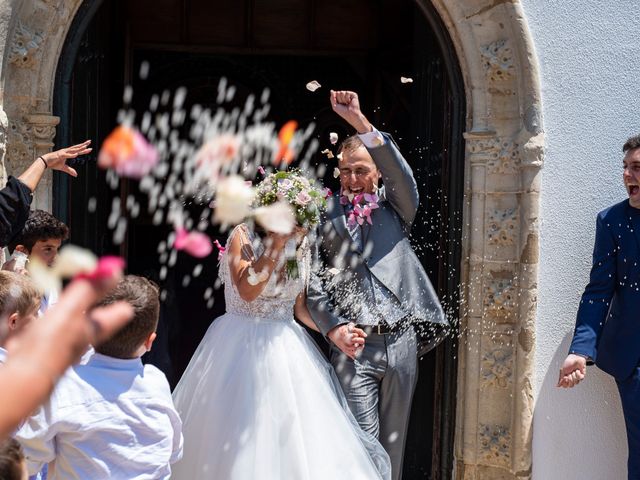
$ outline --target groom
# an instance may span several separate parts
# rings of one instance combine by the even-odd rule
[[[313,273],[309,286],[307,303],[313,319],[321,331],[331,342],[331,359],[352,411],[362,428],[379,439],[391,458],[393,479],[401,479],[404,447],[412,400],[417,378],[417,326],[426,327],[447,326],[447,321],[427,275],[411,247],[408,237],[418,207],[419,195],[411,169],[390,136],[377,131],[361,112],[357,94],[349,91],[331,91],[332,109],[359,133],[342,142],[338,156],[341,192],[330,199],[321,225]],[[379,188],[380,179],[385,186]]]

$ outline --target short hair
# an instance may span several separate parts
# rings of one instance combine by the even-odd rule
[[[30,251],[38,240],[58,239],[65,240],[69,237],[69,230],[68,226],[48,212],[40,210],[31,211],[23,229],[11,242],[8,247],[12,253],[17,245],[22,245]]]
[[[640,133],[639,135],[633,136],[627,139],[627,140],[623,146],[622,151],[623,149],[623,153],[627,153],[629,151],[640,147]]]
[[[118,284],[97,306],[103,306],[110,305],[118,301],[125,301],[133,307],[134,315],[131,321],[109,340],[95,347],[96,352],[115,358],[126,359],[133,358],[135,353],[148,337],[148,336],[156,331],[158,322],[160,305],[159,298],[159,290],[156,284],[143,277],[135,275],[126,275]]]
[[[17,313],[22,316],[28,314],[42,298],[42,293],[28,276],[8,271],[0,271],[0,317],[7,316]]]
[[[22,448],[19,442],[13,438],[9,438],[4,441],[0,440],[0,479],[7,480],[22,480],[23,476],[23,468],[22,463],[25,458]]]
[[[346,137],[341,143],[337,151],[341,154],[344,153],[351,154],[359,148],[365,146],[361,138],[357,135],[351,135],[353,136]]]

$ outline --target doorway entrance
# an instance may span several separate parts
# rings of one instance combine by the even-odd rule
[[[135,104],[144,109],[151,95],[187,86],[187,104],[214,104],[221,76],[237,88],[236,101],[242,103],[246,95],[270,88],[271,120],[280,125],[292,117],[303,124],[313,121],[323,149],[331,130],[343,137],[348,129],[328,108],[328,88],[359,91],[364,112],[379,129],[392,133],[412,167],[421,192],[421,206],[412,234],[414,246],[441,297],[456,315],[460,260],[461,212],[463,189],[463,146],[464,93],[455,58],[445,30],[431,6],[410,0],[349,0],[335,1],[293,0],[198,1],[107,0],[83,2],[67,37],[57,71],[54,113],[62,118],[55,141],[59,147],[91,137],[97,147],[115,125],[125,85],[133,85]],[[135,186],[124,182],[116,192],[108,188],[105,176],[91,159],[79,168],[80,180],[57,177],[54,186],[54,211],[71,226],[71,241],[100,253],[118,253],[126,256],[129,272],[157,278],[159,263],[155,246],[166,237],[167,227],[154,225],[151,217],[143,215],[131,222],[125,243],[116,245],[107,220],[113,201],[135,192]],[[420,359],[420,376],[415,397],[405,461],[404,479],[451,478],[456,377],[455,345],[452,339]],[[204,301],[205,291],[216,281],[217,263],[214,255],[205,260],[202,274],[185,285],[182,278],[200,262],[182,256],[161,285],[166,291],[155,362],[176,382],[211,321],[225,310],[221,290],[215,291],[213,305]],[[324,88],[310,95],[304,85],[315,78]],[[143,62],[149,62],[149,76],[142,82],[137,74]],[[330,167],[325,183],[335,191]],[[211,230],[210,235],[224,243],[222,232]],[[413,83],[400,83],[401,76],[412,78]]]

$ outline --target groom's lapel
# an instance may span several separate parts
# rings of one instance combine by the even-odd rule
[[[328,201],[327,210],[327,214],[331,221],[336,231],[342,238],[347,240],[351,240],[351,237],[347,229],[344,207],[340,204],[338,196],[332,196]]]

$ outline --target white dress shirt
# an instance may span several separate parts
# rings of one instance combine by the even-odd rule
[[[23,424],[16,435],[24,449],[30,475],[38,472],[45,463],[49,463],[48,479],[118,480],[169,479],[171,471],[170,465],[181,458],[183,442],[181,421],[174,407],[169,386],[164,374],[152,365],[143,365],[139,358],[122,360],[95,353],[85,365],[77,365],[69,369],[59,382],[48,402]]]

